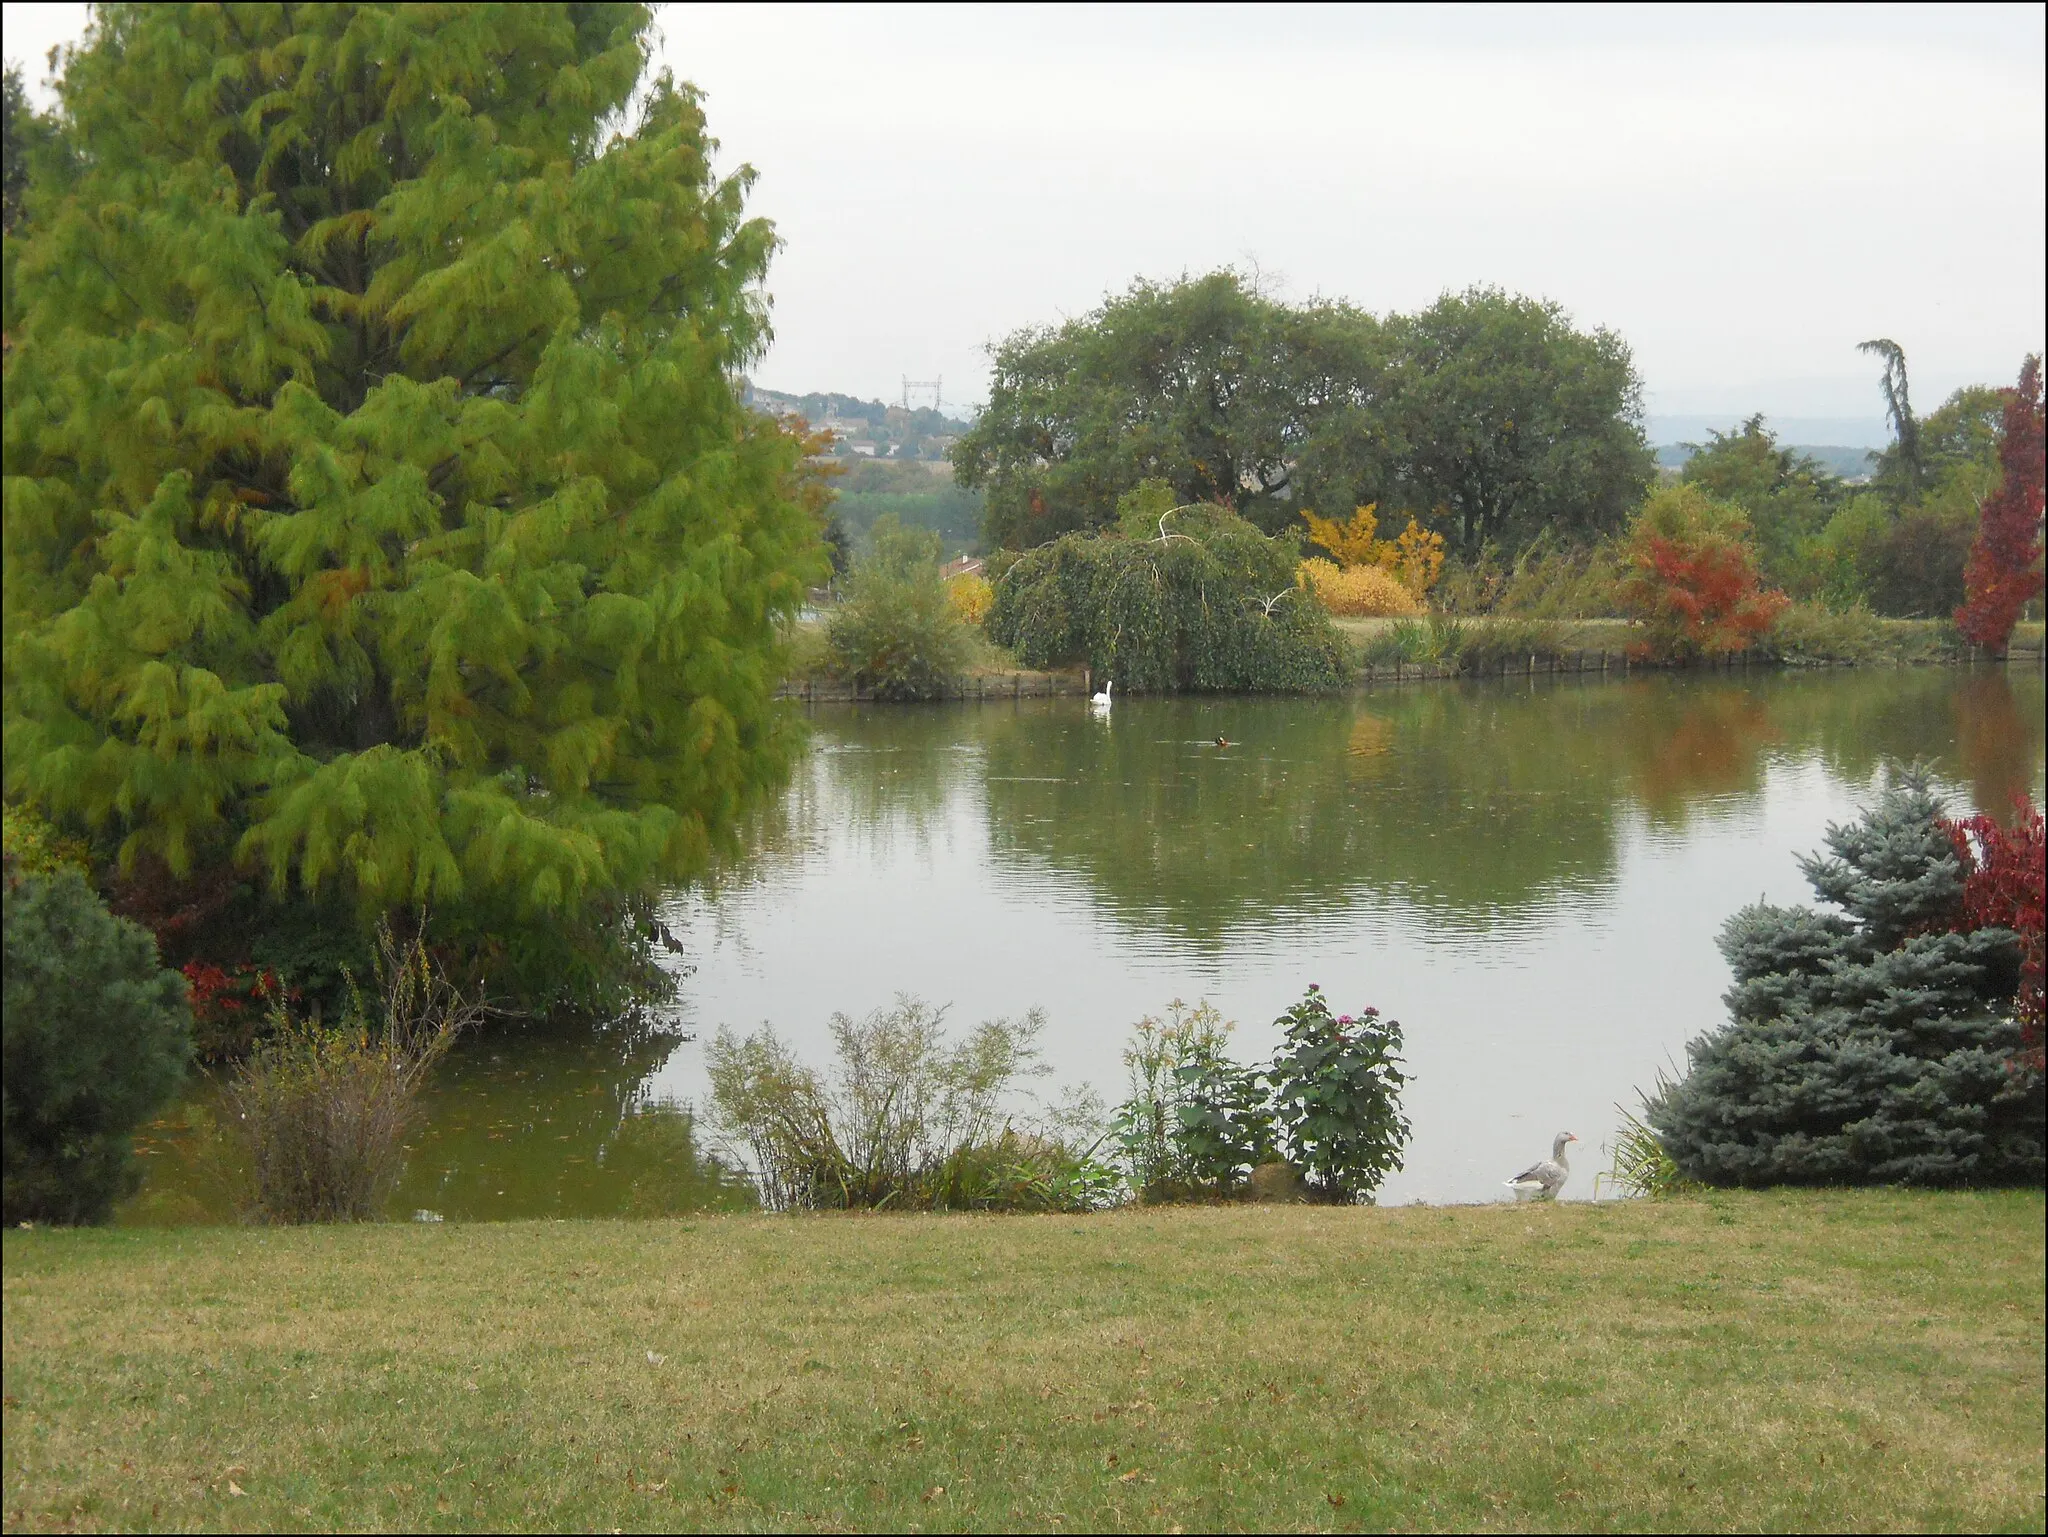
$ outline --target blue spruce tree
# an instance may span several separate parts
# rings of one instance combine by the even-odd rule
[[[1736,977],[1726,997],[1732,1021],[1689,1046],[1690,1071],[1648,1105],[1649,1122],[1686,1176],[1722,1185],[1897,1183],[1934,1186],[2040,1183],[2044,1173],[2044,1079],[2016,1062],[2021,1033],[2012,1015],[2019,960],[2017,938],[2005,928],[1958,931],[1964,874],[1941,822],[1942,806],[1920,771],[1903,773],[1857,824],[1828,829],[1829,857],[1808,857],[1801,867],[1817,894],[1840,912],[1752,905],[1730,918],[1718,942]]]

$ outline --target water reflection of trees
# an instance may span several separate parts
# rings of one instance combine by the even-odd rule
[[[437,1069],[424,1092],[420,1130],[410,1141],[406,1170],[386,1210],[400,1220],[423,1208],[453,1221],[550,1217],[654,1216],[699,1209],[732,1209],[755,1204],[751,1184],[702,1148],[690,1110],[647,1100],[642,1085],[674,1046],[675,1037],[627,1030],[500,1029],[464,1041]],[[145,1186],[120,1214],[124,1223],[181,1223],[233,1221],[236,1151],[217,1131],[215,1095],[204,1090],[144,1131]]]
[[[1832,777],[1863,783],[1884,764],[1926,757],[1971,788],[1978,804],[1998,805],[2042,772],[2041,682],[2037,675],[1930,671],[1687,677],[1426,688],[1330,701],[1143,702],[1104,725],[1074,713],[999,711],[973,718],[986,765],[986,800],[994,857],[1083,874],[1102,898],[1134,919],[1210,940],[1235,925],[1381,890],[1450,916],[1479,918],[1606,886],[1613,873],[1619,812],[1632,806],[1667,828],[1727,799],[1760,795],[1772,762],[1818,758]],[[1235,746],[1207,746],[1219,732]]]
[[[1667,830],[1732,801],[1760,796],[1773,764],[1815,761],[1836,780],[1863,784],[1886,763],[1926,757],[1983,806],[2003,808],[2013,791],[2037,784],[2043,763],[2040,674],[1891,669],[1547,680],[1392,690],[1328,700],[1131,701],[1105,722],[1066,699],[936,708],[887,707],[816,712],[813,752],[729,879],[768,880],[826,844],[876,863],[926,851],[982,803],[995,864],[1072,873],[1129,918],[1209,941],[1236,925],[1377,890],[1473,923],[1608,884],[1616,861],[1619,812],[1634,809]]]
[[[537,1029],[484,1035],[450,1057],[432,1081],[423,1106],[423,1126],[392,1204],[399,1215],[426,1208],[451,1218],[497,1220],[558,1216],[652,1216],[690,1210],[735,1208],[752,1204],[751,1185],[701,1148],[690,1110],[646,1100],[642,1086],[677,1043],[673,1036],[614,1030]]]

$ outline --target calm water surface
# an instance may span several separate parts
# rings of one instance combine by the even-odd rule
[[[397,1204],[475,1217],[653,1210],[732,1201],[730,1182],[701,1159],[662,1189],[646,1149],[687,1141],[687,1125],[646,1110],[703,1100],[703,1045],[720,1028],[770,1024],[816,1064],[827,1062],[832,1012],[864,1013],[905,992],[950,1005],[955,1024],[1044,1008],[1045,1093],[1085,1083],[1113,1102],[1125,1092],[1121,1054],[1131,1023],[1177,999],[1208,998],[1236,1023],[1237,1054],[1257,1060],[1276,1044],[1272,1020],[1313,981],[1345,1012],[1372,1003],[1405,1023],[1414,1141],[1383,1202],[1489,1200],[1562,1129],[1583,1138],[1568,1196],[1587,1197],[1622,1106],[1683,1060],[1684,1042],[1720,1021],[1727,974],[1713,941],[1724,918],[1749,900],[1806,901],[1795,858],[1870,799],[1885,764],[1927,759],[1958,806],[2004,809],[2013,793],[2045,790],[2041,672],[1926,669],[1429,685],[1328,700],[1128,700],[1100,719],[1079,699],[928,707],[818,707],[811,751],[747,860],[711,891],[678,895],[668,914],[691,964],[679,1025],[699,1037],[660,1055],[565,1042],[529,1051],[487,1043],[456,1060]],[[169,1156],[136,1212],[190,1205]]]

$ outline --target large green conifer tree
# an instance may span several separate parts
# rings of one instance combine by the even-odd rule
[[[74,186],[30,195],[31,233],[10,262],[4,423],[7,790],[181,875],[234,861],[278,892],[350,894],[366,909],[417,904],[559,916],[690,873],[786,763],[789,735],[771,704],[779,629],[823,564],[814,521],[794,499],[795,441],[738,404],[732,381],[768,336],[762,281],[774,237],[742,208],[750,173],[717,179],[695,93],[646,71],[649,8],[628,4],[102,5],[60,88],[64,121],[82,159]]]

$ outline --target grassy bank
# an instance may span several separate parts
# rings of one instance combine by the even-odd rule
[[[715,1217],[671,1222],[19,1233],[4,1236],[6,1527],[350,1527],[1264,1529],[1485,1528],[2041,1528],[2043,1517],[2043,1202],[2038,1194],[1938,1195],[1871,1192],[1722,1195],[1673,1203],[1376,1210],[1265,1208],[1136,1211],[1089,1218]]]

